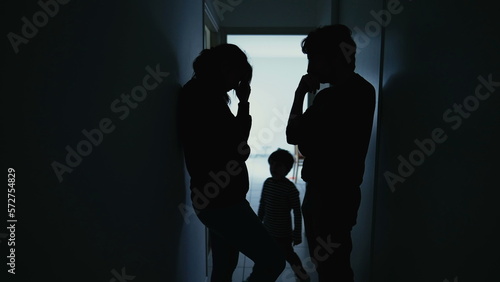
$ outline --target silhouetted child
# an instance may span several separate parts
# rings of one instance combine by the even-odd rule
[[[291,153],[286,150],[278,149],[269,156],[268,160],[271,176],[264,181],[258,212],[258,216],[263,222],[270,235],[274,238],[284,251],[286,260],[291,266],[297,277],[301,281],[310,281],[308,274],[303,267],[300,259],[294,251],[293,246],[302,243],[302,216],[299,196],[299,192],[294,184],[286,177],[292,168],[294,163],[294,159]],[[292,228],[291,210],[293,210],[294,216],[294,223]]]

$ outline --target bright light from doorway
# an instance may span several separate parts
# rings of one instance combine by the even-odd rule
[[[246,50],[248,54],[254,57],[293,58],[304,58],[305,56],[301,50],[301,41],[306,37],[301,35],[297,36],[298,35],[228,35],[228,42],[235,44]]]
[[[307,56],[301,52],[301,42],[306,35],[228,35],[227,42],[239,46],[247,55],[250,63],[253,67],[252,92],[250,98],[250,108],[253,122],[249,142],[252,149],[252,155],[267,155],[279,148],[285,149],[293,153],[295,148],[286,142],[286,124],[293,100],[295,90],[302,76],[307,72]],[[237,108],[237,100],[236,96],[231,95],[233,102],[231,107],[234,114]]]

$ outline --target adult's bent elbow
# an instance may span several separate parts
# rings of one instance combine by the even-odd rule
[[[287,126],[286,133],[286,139],[288,144],[296,145],[300,142],[299,141],[294,131],[288,127]]]

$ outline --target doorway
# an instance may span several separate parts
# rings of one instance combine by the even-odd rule
[[[301,78],[306,72],[308,60],[301,50],[301,42],[307,35],[248,35],[228,34],[227,43],[235,44],[246,53],[249,61],[253,68],[253,76],[251,84],[252,90],[249,101],[252,118],[252,127],[249,139],[249,144],[252,150],[251,157],[265,157],[278,148],[286,149],[293,153],[295,147],[286,142],[285,130],[294,95],[295,90]],[[232,102],[230,106],[234,114],[237,109],[237,97],[231,94]]]
[[[253,75],[251,83],[250,110],[252,117],[252,125],[248,142],[251,148],[251,154],[247,162],[250,184],[250,189],[246,197],[253,210],[257,213],[263,184],[266,178],[270,176],[269,167],[267,161],[268,155],[278,148],[285,149],[294,154],[294,146],[286,143],[286,127],[296,88],[302,76],[307,72],[307,56],[301,52],[301,42],[307,35],[296,35],[228,34],[225,42],[237,45],[246,53],[249,62],[253,68]],[[247,278],[252,271],[253,262],[244,255],[240,254],[238,266],[233,274],[233,281],[241,281]],[[304,243],[294,249],[304,263],[309,256],[307,244]],[[228,93],[231,99],[230,108],[235,115],[238,108],[238,99],[233,91]],[[277,281],[290,281],[294,276],[291,268],[286,268]],[[306,184],[300,180],[296,185],[302,202]],[[212,271],[211,257],[208,256],[208,272]],[[291,179],[294,175],[291,170],[288,176]],[[307,100],[303,106],[306,107]]]

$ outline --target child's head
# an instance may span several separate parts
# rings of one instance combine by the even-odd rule
[[[279,148],[271,154],[268,159],[268,162],[270,166],[270,170],[271,174],[274,178],[284,178],[289,172],[292,168],[295,161],[293,155],[289,151]]]

